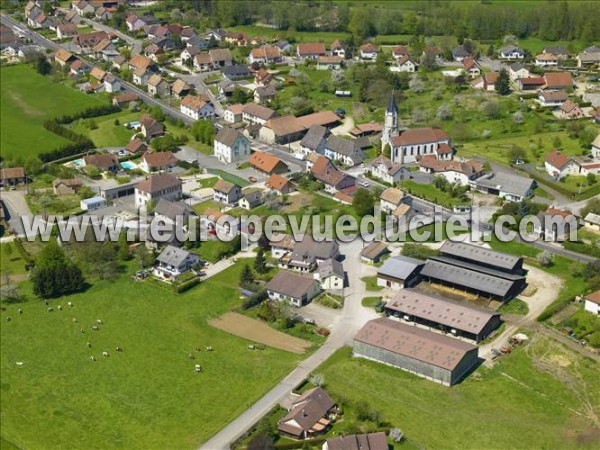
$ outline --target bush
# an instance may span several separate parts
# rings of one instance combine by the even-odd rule
[[[180,284],[174,284],[173,287],[175,292],[179,294],[184,292],[200,284],[201,280],[198,276],[188,281],[183,282]]]

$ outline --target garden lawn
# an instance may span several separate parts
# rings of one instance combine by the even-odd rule
[[[464,382],[451,388],[445,387],[395,368],[374,362],[350,357],[349,349],[341,349],[316,370],[325,377],[328,394],[343,403],[344,410],[351,416],[353,408],[359,401],[366,401],[371,409],[380,413],[383,421],[390,422],[391,427],[399,427],[414,444],[421,448],[468,449],[497,448],[594,448],[598,438],[598,431],[586,417],[587,405],[598,415],[600,407],[600,380],[597,376],[599,368],[595,362],[561,347],[555,342],[539,341],[525,349],[521,348],[504,357],[491,370],[482,366]],[[362,425],[360,421],[346,424],[346,416],[344,421],[333,426],[341,435],[344,428],[355,428]],[[569,367],[561,367],[551,358],[555,356],[561,361],[567,361]],[[586,392],[588,403],[579,395],[582,391]],[[568,383],[560,382],[560,375],[568,379]],[[552,371],[561,373],[554,377]]]
[[[0,284],[5,284],[4,275],[17,276],[26,274],[25,261],[21,256],[15,243],[11,242],[8,242],[0,244]]]
[[[26,160],[35,158],[39,153],[50,151],[69,142],[69,141],[50,132],[43,128],[43,121],[67,114],[73,114],[87,108],[105,103],[104,97],[93,96],[84,94],[63,84],[53,82],[52,78],[40,75],[27,65],[17,65],[0,68],[0,101],[2,119],[0,123],[0,146],[3,158],[12,158],[19,157]]]
[[[406,180],[402,182],[402,188],[410,194],[426,200],[443,206],[449,208],[460,205],[465,205],[470,203],[470,200],[462,201],[457,197],[453,197],[449,194],[436,188],[434,184],[420,184],[410,180]]]
[[[48,313],[43,302],[32,298],[25,303],[7,306],[3,313],[1,358],[2,438],[20,448],[116,448],[127,449],[196,448],[222,428],[264,394],[299,361],[299,356],[269,348],[259,352],[248,351],[248,341],[209,327],[208,321],[241,304],[236,289],[242,264],[238,264],[183,294],[177,295],[144,282],[134,282],[127,274],[114,282],[96,282],[87,292],[51,301],[55,312]],[[90,330],[97,319],[102,319],[99,332]],[[215,349],[212,353],[194,351],[209,345]],[[194,374],[194,363],[202,366],[202,374]],[[8,324],[4,319],[5,314],[14,319]],[[114,352],[116,345],[122,347],[123,353]],[[104,349],[110,353],[109,357],[101,356]],[[195,361],[188,358],[189,352],[195,354]],[[17,314],[17,308],[23,308],[23,315]],[[23,367],[16,366],[16,361],[23,361]],[[73,308],[67,307],[67,301],[73,302]],[[131,263],[130,274],[136,269]],[[96,362],[89,360],[95,354]]]
[[[73,130],[90,138],[97,147],[118,147],[127,145],[136,131],[127,129],[124,125],[129,122],[139,120],[140,113],[125,111],[121,111],[109,115],[101,116],[91,119],[85,119],[75,122],[72,126]],[[97,129],[90,129],[89,124],[91,120],[97,124]],[[119,125],[115,125],[115,119],[119,120]]]

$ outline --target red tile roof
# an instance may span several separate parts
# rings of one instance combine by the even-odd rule
[[[321,55],[325,55],[326,53],[325,45],[322,43],[300,43],[297,48],[299,56]]]
[[[422,127],[424,128],[409,129],[403,132],[399,136],[395,136],[392,141],[395,146],[401,146],[423,144],[444,141],[449,139],[449,135],[441,129],[428,127]]]
[[[570,161],[570,157],[563,153],[555,149],[546,156],[545,161],[554,167],[560,169],[566,165]]]

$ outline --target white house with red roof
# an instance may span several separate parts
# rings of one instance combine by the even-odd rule
[[[579,175],[581,168],[580,164],[574,159],[559,150],[554,149],[545,157],[545,166],[547,173],[556,179],[560,179],[566,175]]]
[[[584,297],[584,307],[585,311],[587,311],[596,315],[600,315],[600,290],[599,290],[585,296]]]

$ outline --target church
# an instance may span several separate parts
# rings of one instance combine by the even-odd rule
[[[432,155],[441,160],[449,160],[453,158],[454,151],[451,144],[450,136],[445,132],[438,128],[426,127],[411,129],[399,127],[398,111],[393,92],[392,92],[385,115],[384,127],[382,133],[381,142],[382,148],[389,144],[391,149],[391,159],[393,163],[405,164],[417,162],[418,158],[423,155]]]

